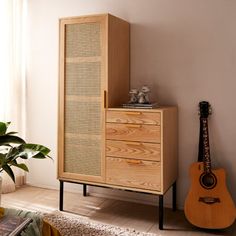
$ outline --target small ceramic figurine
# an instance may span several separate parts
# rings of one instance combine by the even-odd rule
[[[138,94],[138,103],[143,104],[148,104],[150,103],[148,93],[150,93],[150,90],[148,86],[145,85],[143,86],[142,87]]]
[[[148,94],[149,94],[151,90],[149,88],[147,85],[144,85],[141,90],[144,94],[145,98],[145,103],[150,103]]]
[[[133,103],[131,104],[136,103],[138,102],[138,90],[136,89],[132,89],[129,91],[130,97],[130,101],[127,103]]]
[[[150,90],[148,86],[144,85],[144,87],[143,85],[140,91],[136,89],[132,89],[129,91],[130,99],[128,103],[131,104],[139,103],[140,104],[148,104],[150,103],[148,94],[150,93]]]
[[[145,98],[145,93],[141,91],[138,93],[138,102],[139,104],[143,104],[146,103]]]

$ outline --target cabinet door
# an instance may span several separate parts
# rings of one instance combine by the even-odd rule
[[[105,17],[90,17],[66,19],[60,21],[60,92],[59,137],[59,176],[73,180],[103,181],[104,177],[104,110],[105,72],[105,49],[104,44],[106,44],[105,31]]]

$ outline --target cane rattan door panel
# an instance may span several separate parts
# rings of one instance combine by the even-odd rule
[[[64,162],[64,171],[66,172],[84,175],[101,176],[101,138],[102,134],[101,117],[101,102],[93,101],[90,97],[96,97],[98,101],[101,100],[101,61],[93,62],[88,62],[80,60],[82,61],[67,61],[65,68],[65,90],[67,98],[65,101],[65,133],[76,137],[65,137],[65,148],[64,153],[65,157]],[[83,23],[65,25],[65,39],[66,43],[65,52],[66,58],[87,57],[101,57],[101,23],[93,22]],[[77,97],[77,101],[71,101],[69,97],[72,95]],[[97,135],[97,139],[93,137]]]
[[[106,108],[120,105],[128,100],[129,82],[129,23],[108,14],[66,18],[60,19],[60,61],[59,105],[58,150],[58,175],[59,179],[68,180],[72,182],[82,182],[105,183],[105,112]]]
[[[73,135],[66,135],[65,140],[65,154],[66,160],[64,164],[65,172],[74,173],[78,173],[83,175],[87,175],[100,176],[101,174],[101,168],[99,168],[101,165],[101,160],[100,156],[101,150],[101,138],[96,136],[92,138],[91,136],[83,135],[77,135],[79,136]]]
[[[85,175],[101,176],[101,145],[102,137],[101,108],[99,102],[79,102],[67,100],[65,102],[66,115],[65,118],[65,131],[66,135],[65,140],[65,148],[64,153],[65,157],[64,162],[64,168],[65,172],[74,173],[79,173]]]
[[[98,19],[92,18],[81,18],[69,20],[61,21],[61,40],[63,41],[61,61],[63,68],[63,105],[63,142],[61,142],[64,148],[61,148],[63,160],[60,160],[61,176],[76,178],[82,180],[90,180],[91,175],[93,180],[100,182],[103,178],[103,170],[102,164],[104,127],[103,123],[104,117],[104,80],[103,76],[104,72],[104,59],[105,51],[103,46],[104,36],[104,21],[100,16]]]
[[[101,35],[101,27],[100,23],[94,22],[83,22],[85,23],[72,24],[68,24],[65,29],[66,31],[66,43],[65,41],[66,47],[66,57],[88,57],[101,56],[101,43],[100,39]]]
[[[101,62],[68,62],[67,61],[65,70],[66,80],[66,88],[65,86],[66,91],[66,95],[76,95],[81,97],[82,96],[89,96],[88,99],[91,97],[101,97]]]

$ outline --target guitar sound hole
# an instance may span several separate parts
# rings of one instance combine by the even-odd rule
[[[217,182],[217,180],[214,174],[212,173],[203,173],[200,177],[200,182],[202,186],[203,187],[207,189],[211,189],[215,187]]]

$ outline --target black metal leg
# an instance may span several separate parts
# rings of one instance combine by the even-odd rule
[[[175,211],[176,211],[177,207],[176,206],[177,190],[176,182],[174,182],[174,184],[172,186],[172,210]]]
[[[83,184],[83,196],[87,196],[87,185],[85,184]]]
[[[58,180],[60,181],[60,189],[59,204],[59,210],[62,211],[63,211],[63,199],[64,195],[63,197],[64,189],[64,182],[62,180]]]
[[[163,195],[159,195],[159,229],[162,230],[163,230],[163,219],[164,215],[163,202]]]

